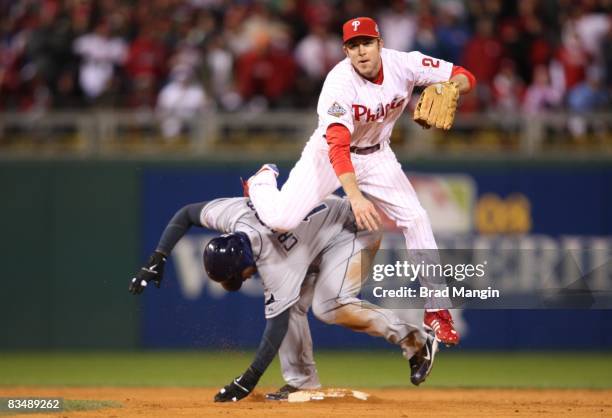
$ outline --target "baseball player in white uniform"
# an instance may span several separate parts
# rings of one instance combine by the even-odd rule
[[[408,250],[438,250],[430,222],[401,166],[389,144],[391,133],[395,123],[403,112],[415,86],[425,86],[450,80],[457,84],[460,93],[467,93],[475,84],[474,76],[468,71],[445,61],[424,55],[415,51],[407,53],[384,48],[376,23],[371,18],[361,17],[346,22],[343,26],[343,47],[346,57],[331,70],[326,79],[320,95],[317,109],[319,123],[284,185],[278,191],[276,179],[278,173],[273,165],[267,164],[248,180],[247,187],[249,195],[262,220],[272,228],[283,231],[293,230],[309,211],[342,185],[350,202],[358,227],[372,231],[380,226],[380,217],[375,207],[383,211],[403,232]],[[423,326],[434,331],[437,339],[448,345],[458,344],[459,339],[447,306],[441,306],[441,297],[427,302]],[[423,283],[433,288],[433,283]]]
[[[228,198],[187,205],[176,213],[163,232],[155,252],[131,281],[129,291],[135,294],[141,293],[149,282],[160,284],[166,259],[182,236],[194,225],[225,233],[207,243],[204,253],[204,265],[210,279],[221,283],[226,290],[237,291],[244,281],[257,271],[263,282],[267,325],[254,361],[244,373],[220,391],[215,397],[216,402],[237,401],[249,395],[279,350],[283,375],[287,383],[273,398],[278,399],[297,389],[312,389],[320,387],[312,351],[312,342],[306,314],[311,305],[316,317],[325,322],[343,325],[354,330],[382,337],[401,348],[410,365],[412,383],[417,385],[423,382],[431,370],[437,348],[437,340],[417,327],[400,320],[393,312],[362,301],[356,297],[370,269],[364,269],[376,252],[381,238],[380,233],[364,230],[358,231],[348,200],[330,196],[319,204],[290,232],[275,231],[263,223],[248,198]]]

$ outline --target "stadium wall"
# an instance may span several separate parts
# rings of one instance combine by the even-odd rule
[[[97,348],[119,348],[134,347],[139,344],[138,302],[127,293],[126,277],[138,262],[140,231],[139,173],[137,165],[93,162],[44,163],[38,162],[1,162],[0,167],[0,186],[2,201],[0,212],[2,283],[0,292],[0,349]]]
[[[255,281],[238,294],[222,293],[204,278],[198,253],[207,233],[191,232],[168,264],[163,290],[151,289],[140,299],[127,294],[127,280],[152,249],[168,219],[183,204],[242,193],[238,177],[246,177],[258,166],[203,162],[99,161],[28,162],[0,162],[0,188],[3,192],[0,219],[3,282],[0,291],[0,325],[5,332],[0,335],[0,349],[89,348],[220,348],[255,347],[264,324],[260,288]],[[424,183],[423,190],[437,189],[436,198],[447,202],[447,212],[440,213],[441,219],[457,219],[436,232],[442,242],[452,243],[457,236],[478,236],[492,232],[509,233],[515,237],[543,237],[560,243],[569,242],[585,247],[595,243],[610,251],[612,232],[611,165],[523,163],[442,164],[429,162],[405,163],[416,183]],[[467,330],[464,348],[509,349],[541,348],[612,349],[612,337],[605,332],[612,320],[611,311],[529,311],[465,312],[462,317]],[[312,321],[316,347],[385,347],[384,342]],[[580,330],[580,338],[568,338],[567,330]],[[490,333],[500,323],[504,332]],[[290,165],[280,166],[286,177]]]

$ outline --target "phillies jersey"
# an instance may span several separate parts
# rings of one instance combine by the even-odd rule
[[[375,145],[389,139],[395,123],[408,103],[415,86],[425,86],[438,82],[448,81],[451,75],[453,64],[415,51],[409,53],[382,48],[381,55],[384,78],[381,85],[371,82],[359,75],[351,64],[349,58],[345,58],[332,69],[325,80],[318,102],[317,111],[319,118],[318,126],[312,138],[324,136],[329,125],[336,123],[344,125],[351,132],[351,146],[364,147]]]

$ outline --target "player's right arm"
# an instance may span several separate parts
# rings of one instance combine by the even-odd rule
[[[352,163],[350,153],[351,136],[354,131],[354,125],[352,111],[352,103],[355,98],[356,92],[347,77],[343,77],[341,64],[328,74],[320,95],[317,110],[321,124],[326,127],[325,137],[329,147],[329,159],[343,189],[349,199],[359,229],[366,229],[370,231],[377,230],[380,223],[380,217],[374,206],[362,193],[359,188]]]
[[[135,275],[131,280],[129,286],[129,292],[136,295],[142,293],[149,282],[153,282],[159,289],[163,277],[165,262],[168,257],[177,243],[193,225],[203,227],[200,221],[200,215],[207,202],[200,202],[187,205],[178,210],[167,224],[161,236],[155,251],[152,253],[147,262]]]
[[[237,220],[245,213],[249,212],[245,198],[223,198],[205,202],[188,204],[177,211],[165,227],[155,251],[151,255],[146,263],[130,281],[129,291],[134,294],[139,294],[143,292],[148,282],[154,282],[159,289],[163,275],[163,271],[166,260],[179,240],[185,235],[192,226],[211,229],[223,233],[233,232]]]
[[[376,209],[370,200],[367,199],[358,188],[357,180],[354,172],[347,172],[337,176],[348,198],[359,229],[367,229],[369,232],[378,230],[381,220],[379,215]]]

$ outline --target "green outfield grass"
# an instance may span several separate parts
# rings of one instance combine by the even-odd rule
[[[252,352],[157,352],[144,352],[28,353],[0,352],[0,385],[134,386],[205,386],[220,387],[245,369],[252,358]],[[476,353],[454,352],[449,349],[439,353],[432,374],[426,383],[426,387],[604,388],[612,388],[612,353]],[[399,353],[390,351],[346,352],[321,351],[316,354],[318,369],[324,385],[331,386],[370,387],[410,387],[408,366]],[[277,360],[276,360],[262,380],[261,385],[274,386],[282,384]]]

